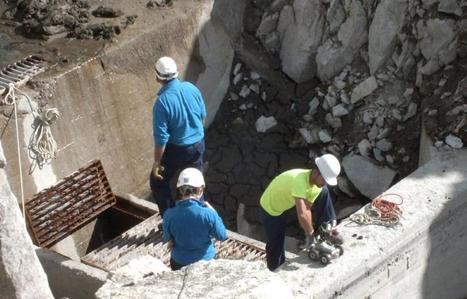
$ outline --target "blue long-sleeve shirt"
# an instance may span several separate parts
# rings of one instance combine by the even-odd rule
[[[176,202],[176,206],[165,211],[163,218],[163,242],[174,241],[171,257],[173,260],[182,265],[188,265],[201,260],[210,260],[215,257],[216,251],[211,238],[215,238],[223,242],[227,237],[225,226],[216,211],[205,206],[197,200],[192,199],[182,200]]]
[[[189,145],[194,144],[204,138],[204,131],[203,122],[206,117],[206,110],[203,98],[198,88],[189,82],[183,82],[177,79],[173,79],[163,86],[158,93],[158,97],[153,107],[153,130],[155,145],[163,146],[169,143],[177,145]]]

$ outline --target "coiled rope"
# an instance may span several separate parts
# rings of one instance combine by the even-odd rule
[[[35,120],[33,125],[34,131],[31,136],[28,148],[29,150],[29,155],[31,158],[37,165],[41,170],[44,165],[51,163],[49,162],[56,157],[58,147],[56,142],[52,134],[50,126],[60,115],[56,108],[50,108],[46,109],[41,109]],[[34,170],[34,165],[31,166],[30,173]]]
[[[403,199],[400,195],[393,193],[387,193],[389,194],[384,194],[379,197],[375,199],[369,204],[365,206],[364,213],[356,213],[350,216],[349,219],[354,222],[360,225],[378,225],[390,227],[394,226],[398,224],[402,215],[402,211],[399,206],[403,204]],[[383,199],[383,198],[388,196],[395,196],[399,198],[401,202],[397,203]]]
[[[29,140],[28,151],[29,155],[33,162],[29,171],[30,175],[34,170],[36,165],[41,169],[46,164],[50,163],[52,159],[56,157],[57,151],[57,144],[51,132],[50,125],[60,116],[58,110],[54,108],[39,109],[38,115],[34,110],[29,97],[26,93],[20,90],[12,83],[10,83],[9,88],[4,98],[4,103],[8,105],[13,105],[15,118],[16,130],[17,147],[18,163],[20,179],[20,184],[23,214],[25,216],[24,195],[21,156],[20,145],[18,119],[17,108],[17,98],[16,93],[23,95],[27,100],[34,118],[33,127],[34,131]]]

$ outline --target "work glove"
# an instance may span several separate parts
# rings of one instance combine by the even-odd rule
[[[304,243],[300,244],[299,245],[299,249],[304,250],[308,250],[313,244],[317,243],[317,237],[316,237],[314,232],[305,236],[305,240]]]
[[[317,237],[314,232],[305,236],[305,248],[307,249],[309,248],[316,243],[318,242]]]
[[[158,162],[154,162],[152,170],[152,173],[155,178],[159,180],[163,180],[162,171],[164,171],[164,167]]]

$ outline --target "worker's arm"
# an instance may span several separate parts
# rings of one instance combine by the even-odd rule
[[[154,161],[152,171],[153,176],[157,179],[163,179],[162,173],[163,167],[161,164],[161,160],[165,150],[165,146],[169,138],[167,114],[166,110],[162,104],[158,100],[154,106],[153,111],[153,124],[154,146]]]
[[[314,230],[312,225],[312,221],[311,204],[310,204],[302,198],[295,198],[296,208],[298,218],[300,225],[304,231],[306,236],[313,234]]]
[[[211,221],[212,225],[211,228],[210,235],[214,237],[219,241],[223,241],[227,239],[227,235],[225,227],[222,220],[218,214],[215,210],[212,210],[211,217]]]
[[[160,165],[160,162],[164,153],[165,149],[165,145],[163,146],[161,146],[157,144],[154,147],[154,162]]]

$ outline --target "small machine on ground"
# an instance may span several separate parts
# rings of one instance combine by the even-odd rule
[[[323,265],[327,265],[331,260],[337,258],[343,254],[342,239],[337,236],[335,230],[332,230],[331,225],[322,225],[318,230],[318,234],[317,239],[308,249],[308,256],[311,260],[315,261],[319,260]]]

